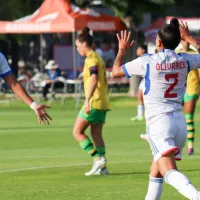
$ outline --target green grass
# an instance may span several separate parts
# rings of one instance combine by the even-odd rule
[[[25,105],[18,101],[13,101],[10,107],[0,103],[0,199],[3,200],[102,200],[127,200],[131,199],[140,200],[144,199],[148,184],[148,180],[149,168],[151,160],[151,153],[147,143],[139,139],[139,134],[145,131],[145,122],[134,123],[130,121],[130,117],[136,114],[136,100],[128,97],[116,98],[112,97],[112,111],[108,113],[108,120],[105,126],[104,131],[105,140],[107,145],[107,151],[108,167],[111,175],[107,176],[101,176],[85,177],[84,172],[88,171],[92,164],[92,159],[82,151],[77,143],[72,136],[73,123],[76,117],[77,113],[74,109],[73,100],[67,100],[64,107],[60,107],[58,102],[54,102],[49,112],[53,119],[51,126],[38,125],[34,113]],[[184,159],[179,165],[179,169],[189,176],[192,182],[200,189],[200,184],[199,180],[200,174],[200,137],[198,133],[200,132],[200,123],[198,110],[200,110],[198,105],[196,117],[196,144],[195,155],[190,157],[186,153],[186,148],[184,151]],[[184,199],[177,191],[165,184],[162,200],[172,200]]]

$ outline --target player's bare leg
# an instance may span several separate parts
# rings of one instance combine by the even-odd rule
[[[198,200],[199,198],[199,194],[197,189],[193,186],[188,178],[183,174],[177,170],[176,162],[175,159],[174,152],[171,152],[157,160],[156,165],[157,163],[157,168],[159,169],[160,173],[164,178],[166,183],[172,186],[177,189],[179,193],[180,193],[187,198],[191,200]]]
[[[74,127],[73,134],[74,138],[79,142],[79,144],[84,151],[91,155],[94,160],[94,164],[92,170],[88,173],[84,175],[88,175],[87,176],[95,174],[101,166],[105,164],[106,162],[106,160],[102,157],[100,155],[89,138],[85,135],[85,131],[90,124],[84,119],[77,117]]]
[[[135,117],[131,118],[131,121],[140,121],[144,120],[144,108],[143,95],[143,91],[140,89],[139,88],[137,95],[138,102],[137,111],[137,115]]]

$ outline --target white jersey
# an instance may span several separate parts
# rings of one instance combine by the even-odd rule
[[[148,119],[157,115],[182,110],[182,100],[185,92],[187,76],[190,70],[197,68],[200,64],[200,54],[190,54],[182,53],[176,54],[173,50],[165,49],[157,54],[151,55],[145,54],[145,55],[125,64],[122,67],[127,77],[131,77],[133,75],[138,75],[144,77],[145,81],[144,101],[145,107],[145,114],[147,119]]]
[[[5,57],[1,52],[0,54],[0,77],[2,78],[12,73],[12,72],[9,66]]]

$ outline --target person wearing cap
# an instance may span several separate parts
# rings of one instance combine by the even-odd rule
[[[42,93],[44,100],[47,100],[47,97],[48,91],[50,87],[52,82],[55,81],[58,76],[59,76],[60,72],[59,67],[58,69],[58,64],[53,60],[49,60],[49,61],[45,67],[45,68],[47,71],[47,79],[46,79],[42,82],[42,86],[43,88]]]

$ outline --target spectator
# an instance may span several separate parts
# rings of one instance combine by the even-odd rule
[[[95,45],[95,50],[102,58],[103,54],[103,51],[100,46],[100,42],[101,41],[97,40],[94,45]]]
[[[26,87],[26,85],[29,80],[31,77],[29,73],[27,73],[27,71],[26,66],[24,61],[20,60],[18,63],[18,68],[17,66],[18,70],[18,74],[17,72],[18,76],[17,80],[25,89]]]
[[[47,95],[52,82],[56,80],[60,74],[60,69],[59,71],[58,64],[53,60],[49,60],[48,64],[45,67],[45,68],[47,71],[47,79],[44,80],[41,84],[41,85],[43,88],[42,93],[44,100],[47,100]],[[55,87],[60,87],[59,84],[56,84]]]
[[[111,47],[110,43],[106,42],[104,42],[102,47],[103,51],[103,58],[107,68],[108,68],[112,67],[115,59],[115,53],[114,51]]]

